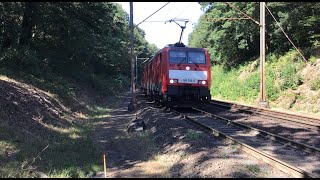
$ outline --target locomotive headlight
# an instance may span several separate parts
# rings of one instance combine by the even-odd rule
[[[169,81],[171,84],[175,82],[174,81],[173,79],[169,79],[171,80]]]
[[[204,81],[200,82],[204,85],[206,84],[206,81]]]

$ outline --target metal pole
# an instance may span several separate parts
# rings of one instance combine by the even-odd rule
[[[269,106],[267,100],[266,102],[265,84],[265,2],[260,2],[260,100],[259,105],[262,107],[268,108]]]
[[[147,60],[150,58],[141,58],[135,57],[136,63],[136,84],[139,84],[138,79],[139,81],[138,76],[138,60]],[[145,61],[141,63],[140,64],[140,65],[144,63]],[[141,84],[140,85],[141,87]]]
[[[136,108],[136,104],[135,87],[135,75],[134,68],[135,64],[134,51],[134,43],[133,26],[133,2],[130,2],[130,36],[131,54],[131,92],[132,98],[128,107],[128,110],[131,111],[135,110]]]
[[[135,80],[137,86],[138,83],[138,72],[137,61],[137,57],[135,57],[135,71],[136,69],[135,74]]]

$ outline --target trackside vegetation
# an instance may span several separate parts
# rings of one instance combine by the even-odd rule
[[[110,2],[0,2],[0,178],[29,178],[42,176],[55,177],[80,178],[93,177],[96,172],[103,171],[101,151],[92,137],[95,125],[109,117],[111,110],[120,103],[116,95],[129,89],[130,81],[130,45],[129,16],[119,4]],[[320,25],[320,2],[268,2],[267,5],[284,30],[303,54],[307,61],[304,61],[279,28],[270,13],[266,10],[266,37],[267,41],[266,74],[266,85],[267,97],[272,106],[320,114]],[[189,47],[207,48],[210,53],[212,62],[212,97],[227,100],[239,101],[254,104],[259,100],[260,85],[259,62],[259,26],[250,20],[232,21],[210,21],[214,18],[242,17],[239,12],[223,2],[199,2],[204,13],[189,36]],[[150,58],[159,48],[145,40],[145,31],[138,27],[134,28],[134,55],[141,58]],[[259,21],[259,2],[232,2],[233,5],[254,19]],[[202,137],[200,133],[189,131],[186,137],[193,141]],[[150,144],[149,135],[139,135],[138,141],[144,144]],[[259,174],[260,168],[247,166],[248,171]]]
[[[319,55],[320,28],[317,23],[320,19],[320,3],[314,2],[267,2],[266,17],[266,87],[267,98],[273,107],[281,107],[286,109],[303,110],[311,113],[320,112],[318,99],[320,95],[319,88],[319,71],[318,67],[320,54]],[[212,69],[212,85],[211,90],[213,98],[218,98],[226,100],[240,101],[256,105],[260,97],[260,63],[259,59],[260,47],[260,34],[259,25],[251,20],[226,20],[221,18],[238,18],[243,17],[242,12],[258,22],[260,18],[260,2],[233,2],[232,6],[226,2],[200,2],[204,13],[200,18],[193,31],[189,36],[189,46],[207,48],[210,53],[213,66]],[[300,55],[283,33],[278,25],[273,18],[272,14],[291,40],[307,60],[305,61]]]
[[[90,177],[96,172],[101,170],[101,154],[91,137],[93,129],[92,124],[107,116],[110,111],[109,106],[116,104],[117,99],[105,99],[106,96],[115,95],[128,88],[130,80],[130,65],[129,16],[118,3],[109,2],[0,2],[0,119],[0,177],[39,177],[39,171],[50,177]],[[135,55],[139,57],[150,57],[159,49],[153,44],[148,43],[145,39],[145,32],[137,26],[134,30],[134,47]]]

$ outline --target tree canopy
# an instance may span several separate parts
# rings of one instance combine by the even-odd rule
[[[96,77],[104,78],[116,76],[130,77],[130,65],[129,16],[122,8],[119,4],[108,2],[0,2],[0,20],[1,24],[0,29],[1,33],[0,38],[0,65],[4,67],[38,74],[44,71],[50,71],[83,80],[92,80]],[[137,26],[134,31],[135,38],[134,43],[136,56],[148,57],[157,51],[157,47],[153,44],[149,44],[145,39],[145,32]]]
[[[237,66],[242,63],[251,59],[259,56],[259,48],[260,36],[259,25],[250,20],[227,20],[213,21],[213,18],[242,18],[244,17],[238,10],[243,12],[255,20],[259,22],[260,16],[260,9],[259,2],[233,2],[232,4],[236,9],[224,2],[200,2],[202,9],[205,13],[200,17],[199,21],[194,30],[189,36],[189,42],[190,46],[208,48],[212,59],[216,63],[221,64],[228,68]],[[317,25],[320,17],[320,3],[310,2],[270,2],[266,4],[281,26],[295,44],[295,45],[304,50],[306,56],[309,55],[309,49],[314,45],[318,44],[320,37],[320,26]],[[283,54],[293,47],[276,23],[266,8],[266,42],[267,52],[275,52],[279,54]]]

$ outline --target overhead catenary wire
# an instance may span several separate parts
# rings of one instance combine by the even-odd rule
[[[282,31],[287,38],[294,47],[298,52],[304,60],[306,63],[307,61],[300,51],[299,50],[294,44],[288,36],[284,31],[280,24],[279,23],[273,15],[269,9],[265,3],[265,6],[275,21]]]
[[[176,17],[172,18],[172,19],[176,18],[182,14],[193,2],[190,2],[189,5],[184,8]]]
[[[166,21],[162,20],[158,20],[160,21],[143,21],[146,22],[166,22],[167,20]]]
[[[149,22],[166,22],[169,20],[156,20],[146,21],[147,18],[142,22],[146,22],[144,23]],[[174,19],[181,15],[193,2],[190,2],[189,5],[184,8],[175,18],[170,18],[173,19]],[[191,23],[194,24],[196,23],[192,21]],[[138,25],[142,23],[141,21]],[[174,3],[176,3],[175,1]]]
[[[226,2],[225,3],[227,4],[241,13],[245,16],[252,20],[253,21],[257,24],[260,25],[260,23],[259,22],[255,20],[251,17],[236,7],[231,4],[232,3]]]
[[[294,47],[303,59],[306,63],[307,61],[306,59],[299,50],[294,44],[285,32],[279,23],[273,15],[267,5],[265,3],[265,6],[281,30],[289,41]],[[259,22],[255,20],[251,17],[240,10],[234,6],[230,3],[228,2],[224,2],[241,13],[245,16],[253,21],[257,24],[260,25],[260,23]],[[210,19],[214,21],[215,20],[221,19],[219,20],[230,20],[228,19],[233,20],[231,19],[235,20],[237,18],[227,18],[223,19],[219,18],[212,18]],[[208,19],[207,17],[207,21],[208,20],[211,18]]]
[[[135,26],[134,27],[134,28],[138,26],[139,25],[152,16],[163,8],[171,2],[169,2],[167,3],[153,13],[146,18]]]
[[[165,23],[171,20],[156,20],[154,21],[144,21],[144,23],[148,23],[148,22],[152,23],[155,22],[159,22],[163,23],[164,22]],[[194,21],[188,21],[191,22],[192,24],[196,24],[195,23]]]
[[[244,20],[242,19],[247,20],[251,18],[249,18],[204,18],[207,20],[217,21],[222,20]]]
[[[259,22],[255,20],[251,17],[236,7],[231,4],[232,3],[224,2],[227,4],[232,7],[232,8],[236,10],[245,16],[247,17],[245,18],[242,17],[238,18],[232,18],[234,17],[226,18],[207,18],[206,14],[204,17],[204,19],[214,21],[229,20],[251,20],[255,22],[256,24],[260,25],[260,23]]]

